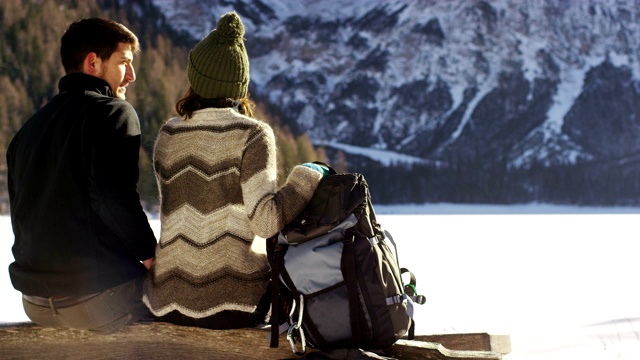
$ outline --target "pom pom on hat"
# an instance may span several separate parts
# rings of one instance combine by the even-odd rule
[[[214,30],[215,34],[212,34],[217,41],[221,44],[233,45],[236,42],[242,42],[245,31],[244,26],[239,17],[235,12],[231,12],[224,15],[219,19],[216,29]]]
[[[249,79],[249,63],[243,37],[245,30],[241,20],[235,12],[229,12],[220,18],[215,29],[211,32],[193,48],[189,54],[187,69],[187,75],[189,83],[196,93],[205,98],[222,98],[241,99],[247,95]]]

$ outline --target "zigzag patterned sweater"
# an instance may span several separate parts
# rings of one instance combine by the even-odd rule
[[[193,318],[203,318],[225,310],[253,312],[266,288],[269,276],[269,268],[265,252],[264,240],[256,237],[268,238],[278,232],[302,210],[311,197],[322,175],[308,167],[297,166],[292,170],[284,186],[278,189],[276,181],[276,151],[274,133],[268,124],[244,116],[231,109],[206,108],[195,112],[191,119],[173,118],[160,129],[154,152],[154,163],[161,201],[161,236],[156,251],[156,259],[144,288],[143,301],[155,315],[162,316],[174,310]]]

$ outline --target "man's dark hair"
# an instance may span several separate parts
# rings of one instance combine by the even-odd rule
[[[123,25],[112,20],[108,20],[97,18],[89,18],[76,21],[70,25],[62,37],[60,52],[62,63],[67,74],[82,71],[83,63],[86,56],[91,52],[95,52],[101,60],[107,60],[117,49],[120,43],[130,44],[133,53],[139,52],[139,43],[136,35]]]

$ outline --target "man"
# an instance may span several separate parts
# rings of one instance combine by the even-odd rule
[[[12,249],[15,260],[8,268],[13,286],[23,294],[23,304],[28,317],[40,326],[83,329],[101,333],[111,333],[149,314],[141,301],[142,279],[153,262],[156,240],[141,205],[137,191],[140,130],[139,120],[133,107],[124,100],[128,83],[134,82],[133,56],[139,49],[138,39],[128,28],[114,21],[92,18],[78,21],[70,25],[61,40],[61,58],[66,74],[59,82],[60,93],[28,120],[13,138],[7,152],[11,214],[15,242]]]

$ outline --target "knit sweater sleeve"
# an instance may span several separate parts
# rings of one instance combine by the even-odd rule
[[[307,204],[321,179],[322,175],[316,171],[300,165],[294,167],[282,187],[278,188],[277,182],[276,149],[273,131],[267,124],[261,122],[249,138],[244,149],[242,158],[241,175],[242,192],[244,203],[250,222],[250,226],[253,232],[260,237],[267,238],[278,232],[298,214]]]

